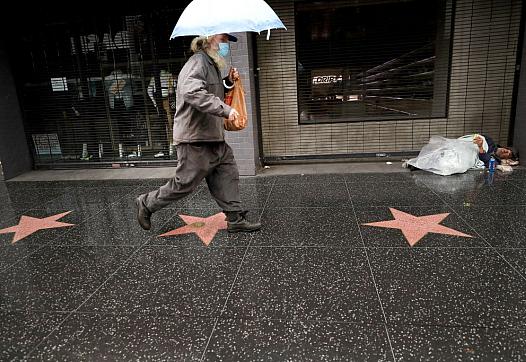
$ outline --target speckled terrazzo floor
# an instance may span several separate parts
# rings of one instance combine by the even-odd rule
[[[127,180],[0,183],[0,360],[97,361],[101,360],[202,361],[337,361],[362,360],[525,361],[526,357],[526,171],[520,170],[508,175],[496,174],[492,180],[479,171],[445,178],[421,172],[381,174],[345,174],[244,178],[241,182],[241,196],[253,220],[261,219],[264,229],[256,234],[228,234],[217,215],[220,211],[203,184],[192,196],[154,214],[152,232],[143,231],[136,223],[133,197],[162,185],[164,180]]]

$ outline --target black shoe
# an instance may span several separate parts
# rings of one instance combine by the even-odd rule
[[[227,225],[227,230],[229,233],[246,232],[252,232],[257,231],[261,229],[261,224],[259,223],[252,223],[245,219],[241,220],[243,221],[233,222],[228,222]]]
[[[228,213],[231,214],[227,216],[227,231],[231,233],[244,232],[252,232],[257,231],[261,229],[261,223],[258,222],[254,223],[250,222],[245,218],[246,212],[234,213],[236,214]]]
[[[136,198],[135,202],[137,209],[137,219],[140,226],[145,230],[150,230],[151,228],[151,220],[150,220],[152,213],[148,210],[144,204],[145,195],[142,195],[137,198]]]

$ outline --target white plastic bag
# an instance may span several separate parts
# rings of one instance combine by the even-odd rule
[[[479,134],[469,134],[471,135],[466,135],[458,138],[459,140],[463,140],[469,142],[473,142],[476,136],[482,138],[483,142],[482,147],[485,152],[488,152],[489,148],[488,144],[485,137]],[[484,169],[485,165],[483,161],[478,158],[478,154],[477,152],[477,157],[478,159],[476,163],[472,168],[473,169]]]
[[[438,136],[432,136],[428,144],[424,146],[417,157],[408,161],[409,164],[419,169],[431,172],[440,175],[449,175],[457,173],[463,173],[478,164],[478,150],[476,145],[469,140],[463,139],[449,139]]]

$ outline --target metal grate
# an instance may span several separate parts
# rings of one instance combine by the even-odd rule
[[[169,41],[169,34],[183,9],[159,5],[154,9],[125,9],[107,7],[104,13],[55,11],[48,9],[47,14],[27,16],[9,40],[10,46],[9,52],[20,92],[26,130],[37,166],[55,167],[71,167],[66,165],[99,164],[103,167],[116,162],[131,163],[171,162],[176,158],[175,147],[170,147],[177,75],[189,55],[189,38]]]
[[[522,2],[518,0],[442,0],[315,1],[271,0],[270,4],[287,26],[288,31],[274,31],[269,42],[262,37],[257,39],[263,154],[267,161],[291,158],[380,156],[416,152],[435,134],[456,137],[472,132],[488,134],[502,144],[507,144],[511,113]]]

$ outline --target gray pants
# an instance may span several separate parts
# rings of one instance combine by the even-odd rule
[[[192,193],[205,178],[211,194],[224,212],[242,212],[239,191],[239,174],[232,150],[226,142],[202,142],[200,143],[190,143],[177,145],[178,164],[175,173],[175,177],[157,190],[149,193],[144,201],[146,207],[152,213],[166,206],[172,202],[180,199]]]

